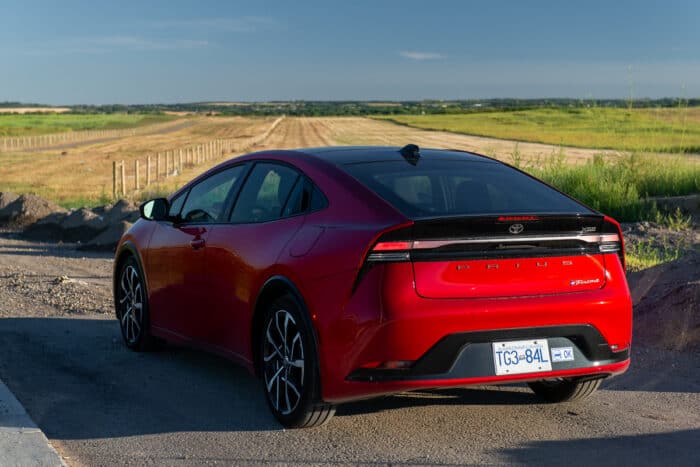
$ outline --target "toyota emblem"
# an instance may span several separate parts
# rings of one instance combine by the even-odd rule
[[[516,223],[518,224],[513,224],[509,226],[509,232],[512,234],[517,234],[521,233],[524,229],[524,228],[523,224]]]

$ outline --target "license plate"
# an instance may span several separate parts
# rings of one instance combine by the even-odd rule
[[[496,375],[507,375],[548,371],[552,371],[548,343],[546,339],[536,339],[534,340],[527,340],[503,342],[496,342],[492,343]]]

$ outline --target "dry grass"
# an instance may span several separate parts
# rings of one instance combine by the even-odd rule
[[[145,162],[147,155],[189,146],[220,138],[244,140],[263,133],[275,118],[221,117],[200,117],[188,119],[192,125],[171,132],[122,138],[97,144],[89,144],[67,149],[65,154],[60,150],[4,155],[0,158],[0,191],[32,192],[70,206],[99,203],[112,196],[112,162],[124,160],[127,171],[126,187],[134,187],[133,162],[138,159],[141,165],[141,181],[145,181]],[[424,147],[461,149],[484,154],[512,163],[515,155],[518,161],[531,168],[557,157],[566,166],[582,166],[602,151],[579,148],[566,148],[562,151],[556,146],[534,143],[523,143],[437,131],[420,130],[388,122],[356,117],[322,117],[316,118],[286,117],[263,142],[249,150],[278,149],[342,145],[379,145],[402,146],[411,142]],[[169,193],[222,159],[183,170],[182,174],[167,178],[148,188],[148,193],[136,194],[139,199],[154,193]],[[618,152],[608,151],[610,160],[620,159]]]
[[[189,126],[173,132],[126,137],[102,143],[82,145],[64,150],[52,150],[33,153],[4,154],[0,159],[0,191],[31,192],[66,205],[94,204],[112,196],[112,161],[125,161],[128,177],[126,183],[128,187],[134,187],[133,172],[134,161],[138,159],[143,168],[148,155],[202,143],[218,138],[263,133],[274,119],[247,119],[237,118],[198,118]],[[188,170],[174,179],[168,179],[168,183],[182,184],[207,167],[200,166]],[[141,180],[145,182],[145,169],[141,169]]]
[[[28,114],[29,113],[66,113],[72,110],[70,108],[62,107],[10,107],[8,108],[0,108],[0,113]]]

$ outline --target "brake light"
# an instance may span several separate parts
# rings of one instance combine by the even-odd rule
[[[410,261],[410,251],[413,247],[414,242],[406,239],[411,237],[411,227],[414,223],[410,222],[392,228],[379,235],[374,244],[368,252],[364,264],[365,266],[380,262],[401,262]]]
[[[368,263],[381,262],[404,262],[410,260],[410,249],[412,245],[412,242],[380,242],[369,253],[366,260]]]
[[[611,237],[610,239],[606,238],[607,239],[598,246],[601,253],[609,253],[616,252],[621,262],[622,267],[626,272],[626,264],[624,248],[624,239],[620,224],[615,220],[609,216],[605,216],[604,219],[603,234],[617,234],[613,236],[605,235],[603,237]]]
[[[393,242],[379,242],[372,248],[371,252],[391,251],[410,250],[412,246],[412,242],[406,241],[395,241]]]
[[[501,216],[497,218],[497,221],[501,222],[518,221],[533,221],[540,220],[540,216]]]

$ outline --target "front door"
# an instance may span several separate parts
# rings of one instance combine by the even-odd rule
[[[213,226],[222,221],[232,193],[246,166],[241,164],[218,171],[197,183],[187,192],[183,203],[173,200],[172,221],[159,223],[152,236],[148,252],[150,277],[151,313],[152,324],[179,337],[200,340],[210,325],[206,311],[211,293],[211,284],[208,278],[206,263],[207,241]],[[181,210],[176,209],[178,204],[182,204]]]

